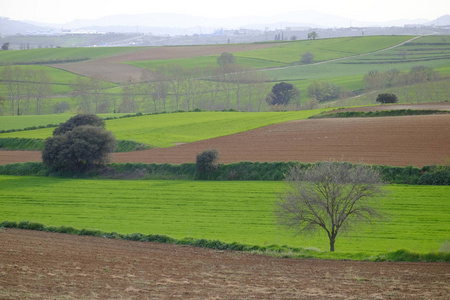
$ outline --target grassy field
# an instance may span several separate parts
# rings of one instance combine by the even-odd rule
[[[413,36],[373,36],[371,37],[354,37],[312,40],[305,40],[288,43],[275,47],[270,48],[236,53],[236,57],[245,57],[273,61],[283,63],[287,65],[299,62],[302,55],[308,51],[314,54],[314,61],[320,61],[329,60],[344,57],[375,51],[390,47],[406,41]]]
[[[28,177],[0,176],[0,188],[2,192],[0,196],[0,220],[20,221],[25,220],[38,222],[50,226],[68,226],[126,233],[164,234],[177,238],[192,237],[196,238],[217,239],[227,242],[237,242],[255,245],[266,245],[275,244],[296,247],[313,247],[324,251],[328,250],[327,239],[323,233],[317,236],[307,237],[296,237],[277,226],[274,219],[273,211],[277,193],[283,189],[283,182],[228,182],[88,180]],[[388,217],[373,228],[365,228],[338,238],[336,246],[336,257],[351,257],[361,252],[365,257],[400,249],[406,249],[418,252],[437,251],[445,241],[450,240],[450,204],[447,196],[450,192],[450,186],[415,186],[391,185],[386,188],[391,192],[388,197],[381,199],[380,208]]]
[[[129,64],[142,68],[148,68],[154,70],[164,66],[172,64],[182,66],[187,69],[193,69],[198,68],[202,69],[217,66],[217,61],[216,63],[217,57],[215,56],[203,56],[201,57],[190,58],[176,59],[158,60],[144,61],[138,61],[126,62]],[[267,60],[249,57],[236,57],[236,64],[253,68],[260,69],[276,67],[286,65],[283,63]]]
[[[260,110],[265,111],[269,109],[263,98],[269,91],[274,82],[289,81],[300,89],[302,101],[308,101],[307,88],[313,81],[327,81],[339,86],[345,91],[361,91],[364,87],[363,77],[371,70],[386,71],[394,68],[407,73],[412,67],[422,65],[433,68],[444,76],[450,75],[450,44],[444,36],[424,36],[393,49],[375,53],[370,53],[408,41],[413,36],[370,36],[366,37],[354,37],[297,41],[284,43],[264,49],[238,52],[234,53],[238,64],[255,69],[264,69],[270,81],[264,88],[266,92],[263,97],[252,97],[248,104],[242,95],[240,108],[251,111]],[[152,106],[150,95],[139,97],[136,112],[152,112],[156,111],[201,108],[207,110],[237,108],[236,97],[234,91],[228,100],[225,92],[218,92],[214,100],[215,107],[211,107],[211,89],[222,89],[223,87],[212,86],[210,81],[199,79],[194,83],[197,89],[193,104],[188,104],[186,90],[181,93],[179,106],[175,106],[173,91],[169,91],[165,108]],[[146,48],[132,47],[128,48],[67,48],[6,51],[0,54],[0,65],[21,62],[43,61],[53,59],[88,57],[92,59],[143,50]],[[53,68],[41,66],[47,69],[51,78],[54,97],[44,103],[42,111],[46,113],[52,113],[55,103],[63,101],[68,103],[72,113],[77,111],[77,103],[73,99],[61,98],[70,91],[69,83],[74,81],[75,74]],[[169,64],[178,64],[186,70],[196,68],[205,69],[216,66],[216,56],[208,56],[190,58],[146,61],[131,61],[126,63],[143,68],[155,68]],[[117,110],[122,99],[121,89],[111,84],[109,89],[104,90],[109,104],[108,111],[112,112]],[[303,65],[299,63],[300,56],[308,51],[313,52],[317,64]],[[0,109],[0,114],[10,114],[9,103],[5,103]],[[0,93],[6,94],[6,86],[0,82]],[[326,61],[340,58],[344,59],[336,61]],[[368,104],[364,101],[356,104]],[[330,102],[323,105],[329,106]]]
[[[12,50],[0,52],[0,65],[4,65],[21,63],[21,64],[61,60],[80,59],[82,58],[87,59],[92,59],[105,57],[142,50],[142,48],[132,47],[100,47],[96,48],[90,47],[82,47],[78,48],[60,48],[42,49],[20,50]]]
[[[304,119],[324,111],[324,109],[317,110],[290,112],[274,112],[254,113],[232,112],[193,112],[155,115],[109,120],[106,121],[106,128],[114,133],[117,139],[131,140],[157,147],[170,147],[177,143],[185,143],[217,137],[245,131],[277,123],[299,119]],[[25,138],[46,138],[52,135],[53,128],[42,129],[7,133],[0,134],[0,138],[14,137]],[[1,117],[0,121],[7,120],[13,120],[15,121],[21,117]]]
[[[39,115],[32,115],[10,116],[2,116],[0,119],[0,130],[23,129],[28,127],[39,126],[45,126],[49,124],[53,124],[57,125],[68,120],[70,118],[76,114],[69,114],[65,113],[63,114]],[[98,114],[98,116],[102,118],[119,117],[125,114]]]

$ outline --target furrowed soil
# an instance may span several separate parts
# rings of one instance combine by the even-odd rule
[[[181,145],[175,147],[154,149],[125,153],[114,153],[113,162],[143,162],[172,163],[195,162],[196,154],[208,149],[217,149],[220,154],[220,163],[227,163],[243,161],[264,162],[289,161],[314,162],[326,160],[334,160],[358,163],[398,166],[414,166],[421,167],[434,164],[443,165],[450,163],[450,115],[428,115],[420,116],[324,119],[299,120],[282,123],[232,135]]]
[[[249,131],[222,137],[187,144],[183,144],[168,148],[157,148],[141,151],[118,153],[112,154],[112,161],[118,163],[137,162],[148,163],[171,163],[176,164],[194,162],[197,154],[209,149],[217,149],[220,154],[220,163],[228,163],[244,161],[263,162],[289,161],[312,162],[327,160],[334,160],[358,163],[398,166],[413,166],[422,167],[426,165],[446,165],[450,163],[450,114],[445,115],[436,115],[366,118],[346,118],[299,120],[272,125]],[[34,151],[0,151],[0,164],[41,160],[41,153]]]
[[[0,231],[0,299],[210,299],[447,299],[450,292],[450,265],[446,263],[414,263],[339,261],[277,258],[245,253],[214,250],[175,245],[111,240],[102,238],[12,229]]]

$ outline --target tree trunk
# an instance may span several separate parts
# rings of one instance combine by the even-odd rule
[[[330,242],[330,252],[334,252],[335,248],[335,238],[333,237],[331,237],[329,238]]]

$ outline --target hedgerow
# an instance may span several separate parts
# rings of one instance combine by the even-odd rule
[[[446,114],[450,113],[449,111],[431,110],[420,110],[404,109],[399,110],[374,111],[365,112],[359,111],[335,112],[327,112],[312,116],[308,119],[328,118],[345,118],[366,117],[378,117],[397,116],[420,115],[442,114]]]
[[[108,165],[104,168],[83,175],[84,178],[125,179],[141,179],[196,180],[196,165],[193,163],[175,164],[137,163],[114,163]],[[214,172],[213,176],[208,177],[208,180],[219,181],[279,181],[284,180],[286,174],[292,167],[296,166],[305,169],[313,165],[309,163],[291,162],[239,162],[241,163],[223,164]],[[383,181],[387,183],[401,184],[436,185],[450,185],[450,166],[439,166],[433,165],[420,168],[411,166],[405,167],[400,167],[381,165],[374,165],[373,168],[381,173]],[[16,163],[4,165],[0,165],[0,175],[35,176],[80,177],[70,172],[56,172],[49,169],[43,164],[39,162],[28,162],[26,163]]]
[[[7,150],[17,150],[38,151],[42,151],[44,148],[45,140],[41,139],[19,138],[0,138],[0,149]],[[129,152],[141,150],[150,149],[151,147],[145,144],[133,141],[123,140],[118,140],[117,143],[118,143],[115,152]]]
[[[286,246],[271,245],[267,246],[249,245],[237,243],[228,243],[217,240],[198,239],[192,238],[176,239],[165,235],[153,234],[146,235],[141,233],[123,234],[115,232],[105,232],[94,229],[76,229],[72,227],[64,226],[59,227],[51,226],[46,226],[40,223],[27,221],[16,222],[14,221],[5,221],[0,224],[0,228],[14,228],[67,234],[83,236],[92,236],[112,239],[143,242],[153,242],[169,244],[183,245],[220,250],[238,251],[245,252],[253,252],[283,257],[308,258],[319,257],[321,253],[317,250],[300,248],[293,248]],[[388,253],[377,256],[371,260],[378,261],[413,261],[436,262],[450,262],[450,252],[415,253],[407,250],[399,250],[397,251]]]

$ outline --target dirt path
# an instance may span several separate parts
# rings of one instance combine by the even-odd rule
[[[282,259],[236,252],[222,251],[163,244],[120,241],[91,237],[74,236],[61,234],[9,229],[0,232],[0,299],[175,299],[179,298],[188,299],[436,299],[447,299],[450,292],[450,263],[410,263],[337,261],[290,259]]]

